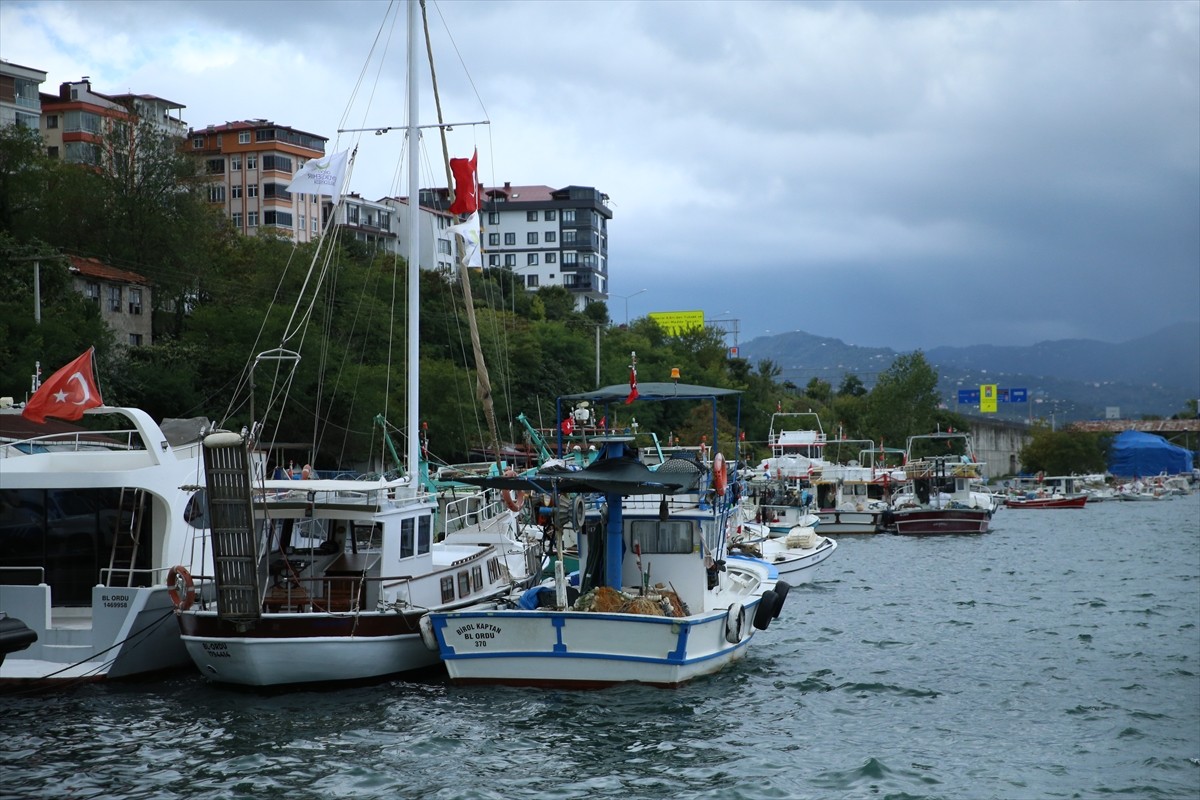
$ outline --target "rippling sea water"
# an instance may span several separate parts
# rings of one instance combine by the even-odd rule
[[[584,692],[451,687],[438,677],[323,692],[265,693],[217,687],[190,671],[146,682],[87,686],[47,696],[0,696],[0,797],[7,798],[664,798],[1000,798],[1181,798],[1200,798],[1200,494],[1160,502],[1104,503],[1077,510],[1002,510],[985,536],[914,539],[889,536],[845,537],[812,584],[793,588],[780,619],[756,636],[746,659],[730,669],[677,690],[630,687]]]

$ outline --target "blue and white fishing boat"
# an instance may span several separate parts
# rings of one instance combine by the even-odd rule
[[[756,631],[766,629],[781,609],[789,587],[766,561],[727,554],[730,531],[740,520],[737,475],[716,445],[716,405],[719,398],[737,395],[737,391],[670,383],[637,385],[638,400],[709,400],[714,410],[713,460],[709,462],[689,451],[638,453],[633,436],[605,436],[593,441],[599,456],[583,469],[548,466],[533,475],[478,479],[479,485],[557,496],[575,494],[587,498],[579,539],[579,574],[567,577],[559,560],[554,579],[529,591],[474,608],[432,612],[421,622],[427,645],[439,653],[453,682],[462,683],[593,688],[631,682],[673,687],[722,669],[744,655]],[[630,387],[619,385],[559,399],[560,417],[564,402],[589,401],[593,406],[626,402]]]

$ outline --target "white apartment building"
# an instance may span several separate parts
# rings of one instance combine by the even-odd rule
[[[4,60],[0,60],[0,128],[16,125],[39,131],[41,113],[40,86],[45,81],[47,72],[23,66]]]

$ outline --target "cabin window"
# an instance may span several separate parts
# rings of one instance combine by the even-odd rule
[[[441,579],[440,583],[441,595],[441,600],[443,604],[453,602],[455,598],[454,587],[454,578],[448,576]]]
[[[458,584],[458,591],[460,599],[470,595],[470,575],[468,571],[464,570],[457,574]]]
[[[499,576],[499,571],[497,559],[493,557],[487,561],[488,571],[489,582],[498,580]]]
[[[431,541],[432,521],[430,516],[426,515],[418,518],[417,554],[428,554],[431,550]]]
[[[472,580],[474,588],[477,591],[481,590],[484,584],[482,574],[482,567],[478,566],[472,568]]]
[[[412,518],[408,518],[401,521],[401,536],[400,559],[410,558],[414,556],[415,534],[415,520]]]
[[[642,554],[688,554],[693,552],[693,539],[691,522],[684,520],[671,520],[666,522],[655,520],[634,520],[631,525],[630,532],[631,545],[640,548]]]

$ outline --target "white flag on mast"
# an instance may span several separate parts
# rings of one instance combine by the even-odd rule
[[[454,239],[454,233],[462,237],[463,245],[455,245],[459,249],[461,262],[468,267],[482,267],[481,246],[481,234],[478,213],[473,211],[463,222],[450,226],[446,230]]]
[[[317,195],[339,196],[346,171],[348,158],[350,150],[346,150],[320,158],[308,160],[295,175],[287,187],[287,191],[295,193],[307,193]]]

